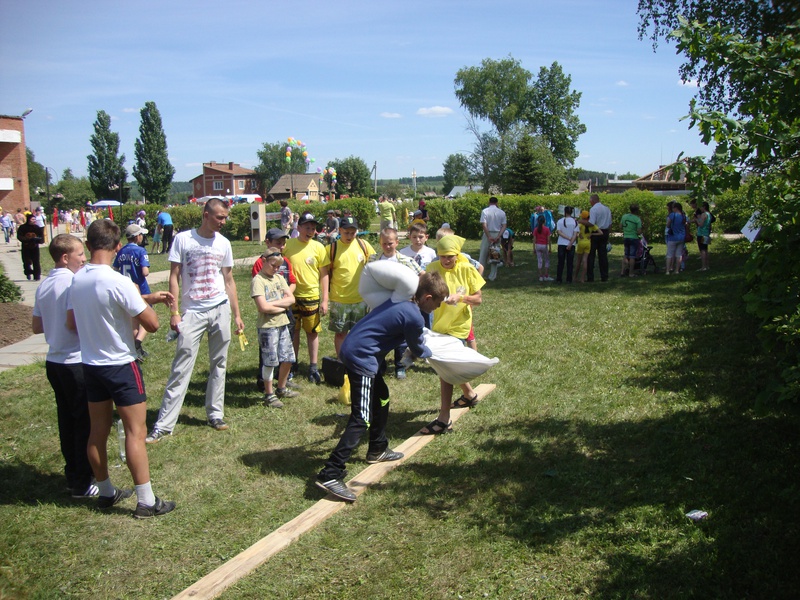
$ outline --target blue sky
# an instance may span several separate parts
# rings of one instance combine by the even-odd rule
[[[219,2],[176,0],[117,2],[89,0],[29,0],[0,2],[0,113],[16,115],[33,108],[26,120],[26,140],[40,162],[60,175],[67,166],[77,175],[85,175],[93,124],[100,109],[112,115],[112,130],[119,132],[129,174],[132,168],[141,109],[146,101],[155,101],[161,113],[176,180],[184,181],[200,174],[203,161],[236,162],[252,168],[261,145],[293,137],[305,143],[316,168],[330,160],[354,155],[377,165],[379,178],[440,175],[447,155],[472,151],[473,137],[465,130],[466,118],[454,94],[453,78],[460,68],[511,55],[533,74],[557,60],[582,96],[578,113],[588,132],[579,139],[576,166],[596,171],[648,173],[683,151],[694,156],[709,153],[683,120],[697,88],[679,83],[680,56],[664,44],[654,53],[649,42],[637,40],[636,0],[562,0],[554,3],[535,0],[434,0],[313,2]]]

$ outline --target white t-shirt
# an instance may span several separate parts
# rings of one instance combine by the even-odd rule
[[[181,264],[181,308],[186,311],[203,312],[223,303],[227,298],[222,268],[233,266],[233,260],[231,244],[224,236],[216,233],[213,238],[205,238],[199,235],[195,229],[177,234],[169,253],[169,262]]]
[[[480,224],[486,224],[488,230],[492,232],[498,232],[506,225],[507,221],[505,212],[497,207],[496,205],[491,205],[481,211]]]
[[[54,268],[40,285],[36,292],[33,316],[41,318],[44,330],[45,339],[49,346],[46,361],[62,364],[75,364],[81,362],[80,341],[76,332],[66,328],[66,317],[68,294],[73,278],[73,272],[66,268]]]
[[[570,242],[571,238],[577,234],[579,227],[576,219],[570,216],[571,217],[564,217],[558,220],[556,228],[558,232],[562,233],[568,237],[569,239],[565,238],[560,235],[558,237],[557,245],[562,245],[567,246]],[[575,243],[573,240],[573,246]]]
[[[600,202],[598,202],[590,208],[590,217],[589,219],[590,223],[595,225],[600,229],[609,229],[612,224],[612,215],[611,210]]]
[[[113,270],[112,266],[87,263],[73,278],[66,307],[74,312],[80,344],[83,364],[102,366],[127,364],[134,361],[136,357],[133,330],[131,319],[145,310],[147,306],[140,293],[131,279]]]
[[[419,252],[414,251],[410,245],[399,250],[399,253],[412,259],[424,270],[428,264],[437,258],[437,253],[433,248],[423,245]]]

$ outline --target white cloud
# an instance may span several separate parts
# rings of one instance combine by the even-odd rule
[[[614,111],[610,109],[607,109],[603,111],[604,114],[609,115],[609,116],[614,114]]]
[[[451,115],[453,112],[453,110],[447,107],[437,106],[432,106],[434,107],[426,108],[424,107],[417,110],[416,114],[420,116],[427,117],[445,117]]]
[[[383,112],[379,114],[382,118],[393,119],[397,119],[402,117],[403,116],[399,113],[387,112]]]
[[[124,108],[123,107],[122,112],[127,113],[134,113],[138,112],[138,109],[134,108]]]
[[[621,87],[625,87],[629,86],[629,83],[627,81],[623,80],[620,80],[616,82],[616,85]]]
[[[679,80],[677,85],[684,87],[692,87],[696,88],[700,86],[697,80],[691,80],[687,81]]]

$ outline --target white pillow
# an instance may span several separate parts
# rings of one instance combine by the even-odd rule
[[[500,362],[498,358],[489,358],[468,347],[463,345],[462,341],[452,336],[424,329],[424,343],[432,351],[432,356],[426,359],[440,378],[449,383],[455,385],[469,382],[483,374],[491,367]]]
[[[367,264],[362,272],[359,283],[359,293],[367,305],[373,310],[390,299],[395,303],[410,300],[416,292],[420,278],[409,268],[393,261],[379,260]]]

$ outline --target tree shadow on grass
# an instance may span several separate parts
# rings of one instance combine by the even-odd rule
[[[721,408],[702,412],[677,412],[663,419],[597,425],[592,423],[550,419],[539,422],[512,422],[478,432],[480,457],[430,464],[408,463],[403,469],[411,473],[392,482],[393,493],[381,499],[390,506],[410,505],[438,519],[456,519],[462,526],[503,535],[541,551],[558,553],[562,542],[610,549],[602,553],[606,571],[595,582],[590,597],[628,596],[635,590],[643,597],[721,597],[736,589],[737,597],[790,597],[800,582],[795,564],[799,552],[797,516],[800,512],[797,494],[800,472],[796,458],[799,420],[776,416],[757,420]],[[707,510],[709,518],[695,525],[683,515],[691,509]],[[448,489],[444,503],[440,490]]]

